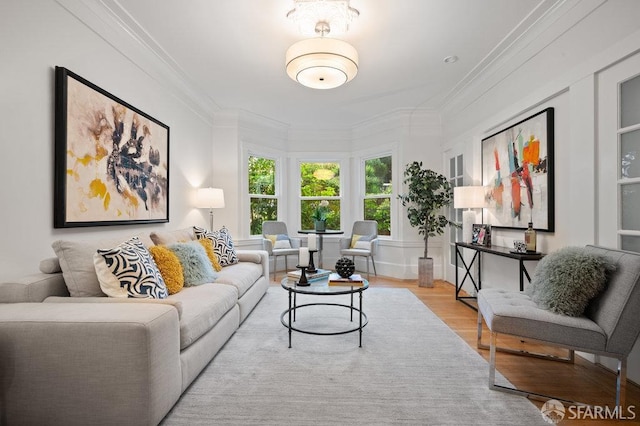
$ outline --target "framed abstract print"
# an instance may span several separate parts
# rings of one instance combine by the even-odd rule
[[[157,120],[65,68],[55,67],[55,165],[54,188],[54,228],[61,228],[169,222],[169,127]]]
[[[483,211],[483,222],[497,228],[526,229],[529,222],[533,223],[535,230],[554,232],[554,159],[553,155],[554,139],[554,108],[548,108],[482,140],[482,183],[485,188],[486,205]]]

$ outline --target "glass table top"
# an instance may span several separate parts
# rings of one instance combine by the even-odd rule
[[[329,286],[328,279],[322,279],[314,281],[311,281],[309,286],[300,286],[296,284],[296,280],[286,277],[281,280],[281,286],[286,290],[302,294],[315,294],[319,295],[334,294],[347,294],[361,292],[367,289],[369,285],[369,281],[363,278],[363,282],[355,283],[358,284],[353,286],[343,285],[335,285]]]

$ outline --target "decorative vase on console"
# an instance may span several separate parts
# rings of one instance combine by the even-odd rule
[[[318,205],[313,212],[312,216],[314,220],[314,226],[316,231],[326,231],[326,220],[328,215],[330,211],[329,206],[329,202],[326,200],[322,200]]]

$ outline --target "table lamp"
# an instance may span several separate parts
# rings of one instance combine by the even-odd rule
[[[205,208],[209,209],[210,219],[210,230],[213,231],[213,209],[218,208],[225,208],[225,203],[224,198],[223,189],[217,188],[207,187],[209,188],[202,188],[198,189],[196,196],[196,208]]]
[[[467,210],[463,211],[463,220],[462,224],[463,236],[463,242],[470,243],[472,238],[472,228],[475,218],[475,212],[470,209],[483,208],[485,204],[484,193],[484,186],[461,186],[459,187],[454,187],[454,208],[466,208]]]

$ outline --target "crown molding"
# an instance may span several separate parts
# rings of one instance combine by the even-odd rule
[[[443,116],[451,116],[463,110],[493,88],[497,84],[523,66],[550,44],[592,13],[608,0],[542,0],[538,6],[526,17],[466,76],[447,94],[440,110]]]
[[[221,108],[213,100],[206,96],[196,86],[187,74],[176,62],[124,9],[117,0],[56,0],[56,2],[151,78],[168,89],[168,91],[209,124],[213,122],[213,114]]]

